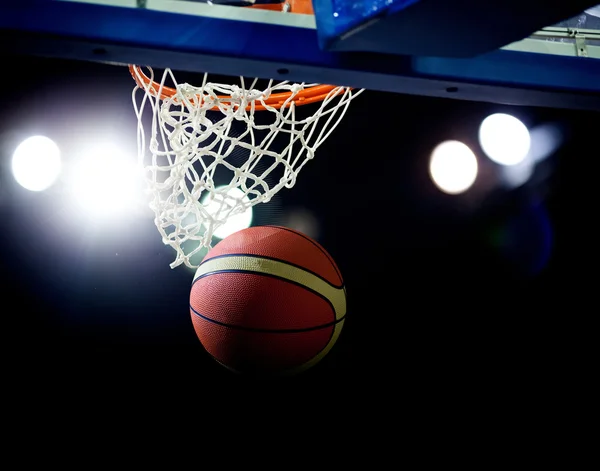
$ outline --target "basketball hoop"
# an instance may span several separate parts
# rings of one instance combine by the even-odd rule
[[[138,157],[145,171],[156,226],[164,243],[176,249],[176,257],[170,268],[184,264],[191,268],[198,268],[190,259],[204,249],[211,249],[214,232],[230,218],[259,203],[267,203],[280,189],[293,187],[300,171],[343,118],[351,100],[364,91],[342,86],[269,81],[265,86],[258,87],[259,78],[246,87],[247,78],[239,77],[239,84],[210,83],[205,72],[201,86],[178,83],[171,69],[165,69],[160,80],[154,80],[154,70],[130,64],[129,69],[136,84],[131,95],[138,120]],[[299,106],[306,111],[307,117],[296,117]]]

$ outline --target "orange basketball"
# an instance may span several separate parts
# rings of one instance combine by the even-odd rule
[[[204,348],[218,362],[234,372],[256,374],[295,374],[316,365],[333,347],[343,327],[346,311],[346,292],[340,272],[335,262],[322,246],[306,235],[284,227],[270,226],[257,226],[239,231],[222,240],[210,250],[196,271],[190,293],[190,312],[195,331]]]

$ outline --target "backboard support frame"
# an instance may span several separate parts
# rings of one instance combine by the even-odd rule
[[[0,40],[12,47],[4,52],[19,55],[33,55],[119,64],[136,64],[184,71],[236,75],[342,85],[398,93],[450,98],[502,104],[574,109],[600,110],[600,46],[587,47],[591,57],[573,57],[557,54],[541,54],[506,48],[473,58],[443,58],[326,51],[319,48],[316,29],[307,23],[306,27],[190,15],[112,5],[58,0],[22,0],[0,6]]]

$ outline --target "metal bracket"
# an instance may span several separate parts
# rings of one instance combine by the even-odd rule
[[[585,35],[581,34],[577,34],[576,36],[575,34],[576,55],[582,57],[588,57],[588,52],[586,43],[585,39]]]
[[[568,34],[569,36],[575,39],[576,55],[578,57],[588,57],[588,53],[585,34],[581,33],[576,29],[570,29],[569,27]]]

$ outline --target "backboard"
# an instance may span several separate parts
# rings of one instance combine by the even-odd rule
[[[314,14],[298,13],[288,6],[284,12],[256,5],[279,0],[217,0],[204,2],[191,0],[22,0],[3,2],[0,8],[0,34],[7,53],[40,55],[123,64],[136,64],[190,71],[334,84],[384,91],[511,104],[579,109],[600,109],[600,14],[594,0],[579,0],[561,5],[545,1],[498,1],[454,0],[312,0]]]

